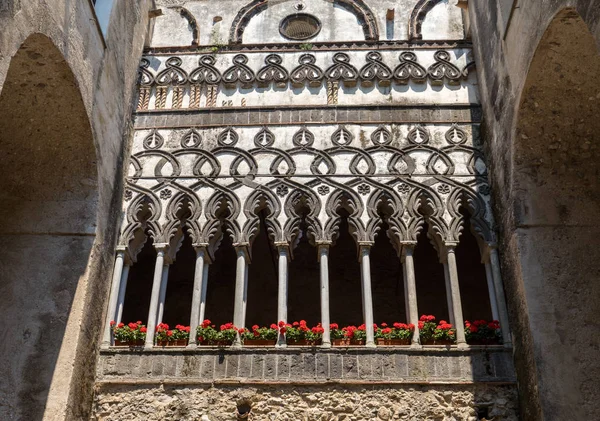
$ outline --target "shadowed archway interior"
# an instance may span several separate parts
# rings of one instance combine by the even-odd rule
[[[598,223],[600,216],[600,86],[600,55],[594,38],[581,18],[573,9],[566,9],[557,15],[547,29],[533,58],[523,91],[514,146],[513,188],[515,223],[513,242],[517,247],[515,259],[520,265],[520,276],[524,295],[519,298],[526,302],[535,355],[538,366],[539,392],[543,407],[552,409],[555,419],[586,419],[597,417],[597,407],[594,400],[600,393],[600,367],[597,362],[599,341],[597,333],[600,328],[598,313],[600,305],[600,230]]]
[[[0,292],[2,299],[0,349],[3,361],[0,371],[0,419],[41,420],[58,357],[77,286],[86,269],[96,230],[97,173],[91,128],[76,80],[60,52],[48,38],[35,33],[26,40],[13,58],[0,95],[0,190]]]

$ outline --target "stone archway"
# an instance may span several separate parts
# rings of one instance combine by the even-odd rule
[[[0,354],[4,360],[0,368],[0,419],[41,421],[45,411],[51,386],[59,377],[71,375],[56,368],[59,352],[76,347],[77,335],[64,335],[80,280],[85,274],[96,231],[97,183],[96,157],[91,128],[76,80],[62,54],[46,36],[34,33],[22,45],[12,60],[0,96],[0,283],[1,306],[0,311]],[[65,396],[72,390],[61,390]]]
[[[554,18],[542,38],[532,61],[522,95],[513,150],[514,158],[512,189],[515,229],[512,243],[516,245],[524,298],[527,308],[536,368],[537,383],[542,408],[547,419],[588,419],[598,415],[594,399],[600,392],[600,367],[597,362],[600,300],[600,91],[598,83],[600,76],[600,56],[594,39],[581,17],[572,9],[565,9]]]

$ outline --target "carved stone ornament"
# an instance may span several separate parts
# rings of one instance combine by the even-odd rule
[[[182,138],[181,143],[181,147],[185,149],[190,148],[196,148],[200,146],[202,142],[202,139],[201,135],[194,129],[192,129],[186,133]]]
[[[377,83],[381,86],[389,86],[392,78],[392,71],[383,61],[382,55],[378,52],[369,52],[366,57],[367,63],[360,71],[361,84],[367,87],[371,86],[375,83]]]
[[[161,148],[164,144],[164,138],[160,135],[156,129],[155,129],[151,131],[151,133],[143,140],[143,145],[145,149],[157,149]]]
[[[355,86],[358,79],[358,71],[350,62],[350,57],[344,53],[336,53],[333,57],[334,64],[326,70],[325,74],[328,80],[333,81],[342,81],[347,86]]]
[[[442,85],[445,78],[451,84],[460,84],[461,72],[455,65],[450,62],[451,58],[449,53],[446,51],[437,51],[434,55],[436,62],[429,67],[428,71],[432,84]]]
[[[256,79],[254,72],[247,66],[248,60],[247,55],[239,54],[233,57],[233,65],[224,72],[222,80],[227,87],[237,87],[238,82],[244,87],[252,87],[252,85]]]
[[[206,83],[207,84],[216,85],[220,83],[222,79],[222,77],[218,69],[214,65],[216,61],[215,57],[211,55],[205,55],[200,57],[199,62],[199,67],[193,70],[190,74],[189,79],[191,83],[200,84]]]
[[[420,145],[429,143],[429,134],[423,126],[418,125],[412,129],[408,134],[407,138],[410,143]]]
[[[182,85],[186,83],[188,79],[187,73],[181,68],[182,60],[178,57],[170,57],[166,62],[166,68],[157,75],[156,80],[157,84],[161,86],[171,86]]]
[[[410,81],[417,83],[422,83],[426,82],[428,73],[426,69],[418,63],[416,54],[409,52],[400,53],[400,64],[395,69],[393,75],[395,81],[400,84],[406,84]]]
[[[294,146],[301,148],[308,148],[312,146],[314,142],[314,135],[308,130],[306,126],[303,126],[293,137],[293,142]]]
[[[239,136],[236,131],[232,128],[227,128],[219,135],[217,139],[219,146],[232,147],[236,145],[239,139]]]
[[[259,71],[257,75],[257,79],[259,86],[267,87],[273,83],[278,87],[286,87],[289,80],[289,75],[286,69],[282,65],[281,67],[282,60],[281,56],[276,54],[271,54],[266,57],[265,62],[266,66]]]
[[[316,61],[316,56],[309,54],[304,54],[300,56],[299,61],[300,65],[293,70],[290,77],[293,85],[300,88],[306,84],[313,87],[317,87],[321,86],[324,77],[324,73],[319,67],[315,65]]]

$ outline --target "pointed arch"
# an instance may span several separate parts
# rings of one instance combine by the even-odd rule
[[[409,40],[422,40],[422,25],[428,13],[437,5],[443,1],[441,0],[419,0],[415,6],[411,14],[409,22]]]
[[[363,29],[365,40],[370,41],[375,41],[379,40],[379,32],[375,16],[371,10],[363,0],[332,0],[331,2],[355,15]],[[245,30],[251,19],[266,10],[268,6],[268,0],[253,0],[241,9],[233,21],[231,29],[229,42],[232,44],[241,44],[243,40],[243,35]]]

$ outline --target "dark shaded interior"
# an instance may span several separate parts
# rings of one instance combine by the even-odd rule
[[[330,250],[329,260],[330,302],[330,316],[331,322],[341,325],[353,325],[357,326],[363,323],[362,300],[360,267],[356,243],[349,232],[348,213],[342,209],[339,231],[339,236],[336,240],[335,244]]]
[[[196,255],[190,235],[185,230],[183,241],[181,247],[177,253],[174,263],[170,265],[166,295],[163,322],[167,324],[171,327],[175,327],[178,324],[189,325],[190,321],[195,269]]]
[[[288,321],[294,321],[305,320],[309,325],[313,326],[319,323],[321,315],[320,306],[320,269],[318,259],[317,248],[311,245],[307,237],[305,225],[301,225],[301,237],[297,246],[293,252],[294,258],[289,267],[288,306]]]
[[[380,229],[370,253],[374,318],[375,323],[387,322],[390,325],[395,322],[407,322],[404,293],[404,285],[401,261],[387,234],[389,227],[384,221],[380,225]]]
[[[215,258],[209,269],[205,318],[209,319],[218,326],[233,321],[235,295],[236,267],[236,251],[234,247],[230,236],[223,226],[223,239],[218,249],[215,253]]]
[[[272,247],[272,243],[268,235],[264,220],[265,215],[264,211],[260,213],[260,230],[253,242],[252,247],[252,260],[248,270],[248,298],[246,318],[246,327],[250,327],[256,324],[262,326],[266,326],[277,322],[278,278],[278,260],[277,251]]]
[[[437,252],[426,235],[430,227],[426,222],[418,237],[417,244],[414,253],[414,262],[417,297],[419,316],[425,314],[436,316],[438,321],[443,319],[448,320],[449,316],[446,295],[446,290],[444,272],[443,266],[440,262]]]
[[[138,321],[147,323],[151,298],[153,279],[157,253],[153,245],[153,239],[146,231],[147,240],[137,257],[137,261],[131,267],[128,276],[126,292],[123,307],[122,322],[127,323]]]
[[[492,320],[492,315],[485,269],[485,265],[481,263],[481,255],[477,241],[471,230],[471,218],[469,213],[463,208],[459,209],[464,219],[464,229],[461,236],[459,245],[456,249],[456,255],[457,265],[461,295],[463,318],[471,321],[480,319],[487,320]]]

